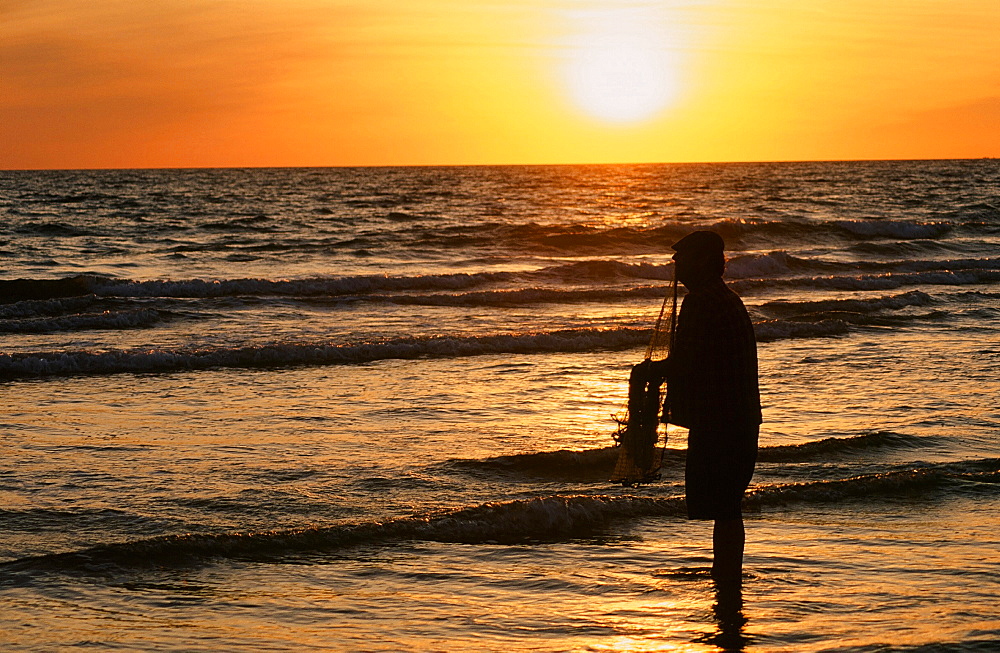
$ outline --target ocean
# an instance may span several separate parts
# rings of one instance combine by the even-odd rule
[[[0,172],[0,392],[0,649],[7,651],[621,651],[956,652],[1000,651],[1000,160],[817,163]],[[612,484],[614,418],[625,402],[629,367],[641,359],[672,274],[670,244],[695,228],[716,230],[728,243],[726,280],[746,302],[757,331],[764,419],[758,468],[746,500],[747,541],[741,604],[717,595],[710,577],[712,524],[684,518],[684,430],[670,427],[661,480],[635,488]]]

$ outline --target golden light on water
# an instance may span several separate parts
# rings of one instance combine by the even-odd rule
[[[568,92],[575,105],[589,115],[611,123],[635,123],[655,117],[671,104],[678,94],[677,61],[668,48],[669,44],[656,29],[655,15],[648,11],[614,9],[586,12],[574,16],[579,32],[571,39],[568,58],[563,71]]]

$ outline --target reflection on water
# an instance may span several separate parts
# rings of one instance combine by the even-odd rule
[[[744,627],[748,621],[743,612],[743,601],[741,588],[737,586],[725,585],[717,585],[716,590],[716,601],[712,608],[718,627],[718,631],[709,635],[698,638],[697,641],[714,645],[725,651],[741,652],[752,642],[752,638],[744,633]]]
[[[204,650],[527,651],[867,651],[909,646],[948,651],[1000,650],[997,512],[1000,276],[1000,169],[995,161],[419,169],[0,173],[0,245],[23,301],[0,301],[2,389],[6,408],[0,427],[0,565],[0,635],[0,648],[171,650]],[[610,485],[612,415],[626,400],[628,368],[640,353],[671,276],[668,246],[687,231],[707,227],[719,230],[732,249],[731,278],[758,323],[765,422],[747,537],[743,597],[715,592],[710,578],[711,526],[682,518],[684,434],[672,432],[662,480],[638,489]],[[33,555],[73,552],[62,567]]]

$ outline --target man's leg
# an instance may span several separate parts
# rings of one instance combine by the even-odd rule
[[[712,576],[719,583],[740,585],[742,576],[742,562],[745,540],[745,531],[742,516],[734,519],[715,520],[713,534],[713,559]]]

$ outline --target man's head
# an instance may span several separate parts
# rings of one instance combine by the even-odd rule
[[[675,273],[678,280],[690,289],[708,282],[722,277],[725,268],[724,241],[716,232],[701,230],[687,235],[672,246],[675,251],[673,258],[676,266]]]

